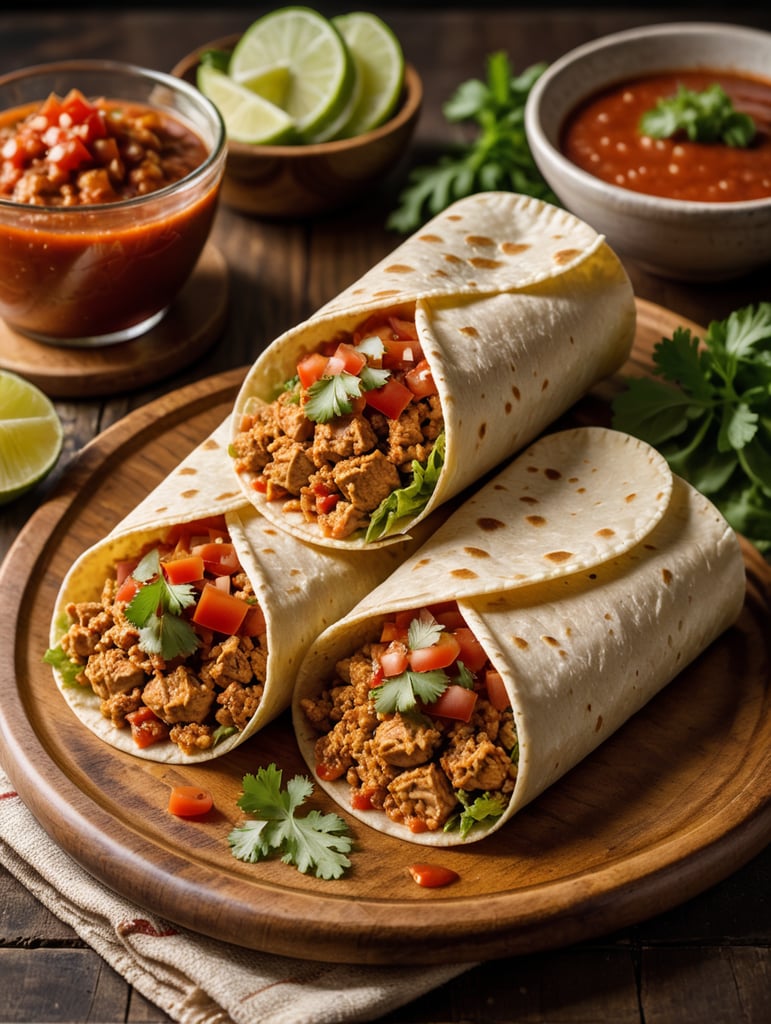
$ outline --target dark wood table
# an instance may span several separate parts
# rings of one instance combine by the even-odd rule
[[[771,1019],[771,848],[685,905],[620,932],[564,949],[487,963],[383,1019],[390,1021],[644,1022],[648,1024],[754,1024]],[[222,371],[247,366],[264,344],[317,308],[394,247],[399,239],[383,227],[406,167],[401,167],[371,200],[348,212],[306,223],[267,223],[220,208],[212,239],[227,261],[230,287],[227,323],[206,353],[171,377],[107,398],[83,396],[56,402],[67,434],[58,468],[41,487],[0,511],[0,556],[10,548],[20,527],[56,487],[71,461],[89,440],[134,409],[169,390]],[[633,25],[665,20],[709,18],[771,28],[771,14],[761,6],[745,8],[631,8],[498,4],[445,7],[417,3],[369,7],[388,19],[425,81],[425,107],[409,162],[425,162],[457,135],[442,117],[441,105],[464,78],[482,76],[486,54],[506,48],[517,71],[536,60],[551,60],[583,41]],[[166,1019],[4,870],[0,874],[0,1020],[79,1022],[157,1021]],[[189,8],[171,5],[91,10],[21,9],[0,14],[0,72],[64,56],[111,57],[168,71],[185,53],[205,41],[243,29],[267,6]],[[771,266],[744,279],[704,287],[658,279],[627,263],[637,295],[702,324],[747,303],[771,299]],[[320,4],[314,5],[329,14],[348,9]]]

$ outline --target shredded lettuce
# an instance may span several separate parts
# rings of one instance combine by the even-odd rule
[[[365,538],[367,542],[375,541],[398,531],[399,522],[407,518],[413,518],[425,508],[433,493],[444,465],[445,453],[445,436],[443,432],[436,440],[433,448],[424,465],[416,460],[412,462],[413,479],[410,484],[391,493],[372,514]]]

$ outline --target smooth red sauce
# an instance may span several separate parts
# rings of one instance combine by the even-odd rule
[[[658,74],[623,82],[596,95],[573,111],[564,125],[561,140],[561,151],[581,169],[606,182],[638,192],[675,199],[706,202],[734,202],[771,197],[771,81],[706,69]],[[721,143],[696,143],[683,138],[653,139],[639,132],[639,119],[661,99],[676,95],[678,84],[697,92],[717,83],[721,85],[737,110],[749,114],[755,120],[756,136],[748,148],[733,148]]]
[[[152,204],[155,191],[189,174],[209,156],[207,146],[187,125],[166,113],[112,99],[102,104],[108,113],[120,111],[121,129],[128,148],[120,173],[111,173],[109,187],[105,183],[106,163],[100,166],[98,160],[68,168],[68,160],[54,161],[35,145],[33,134],[19,125],[34,112],[28,107],[3,112],[0,117],[0,198],[21,209],[18,216],[9,210],[0,212],[0,315],[13,328],[29,335],[63,340],[110,335],[146,321],[168,305],[187,280],[208,237],[216,207],[219,182],[213,178],[210,185],[146,214],[134,207],[121,208],[117,201],[142,195]],[[17,141],[29,146],[31,152],[19,155]],[[95,183],[93,171],[98,170],[102,184]],[[137,160],[130,159],[131,152],[142,150]],[[153,183],[153,164],[158,178]]]

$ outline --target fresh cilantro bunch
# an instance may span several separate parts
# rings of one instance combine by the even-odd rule
[[[556,203],[556,198],[541,175],[534,161],[526,135],[524,123],[525,104],[531,88],[546,68],[546,63],[534,64],[515,77],[506,52],[498,51],[487,58],[486,81],[472,79],[462,83],[442,109],[448,122],[471,122],[477,126],[477,135],[470,143],[459,146],[441,156],[435,165],[415,168],[409,176],[407,185],[400,195],[397,207],[388,218],[387,227],[407,234],[458,199],[477,192],[498,190],[518,192]]]
[[[765,302],[734,311],[724,320],[710,323],[703,342],[688,329],[676,328],[671,338],[664,338],[655,346],[653,356],[656,378],[629,379],[627,390],[618,395],[613,404],[613,427],[641,438],[661,451],[674,471],[711,499],[733,527],[765,553],[771,552],[771,303]]]
[[[125,610],[126,619],[139,629],[139,647],[148,654],[159,654],[167,661],[179,656],[191,655],[198,647],[198,638],[190,622],[181,616],[182,611],[196,602],[196,592],[192,584],[169,584],[162,571],[158,549],[153,549],[145,555],[131,574],[141,585]]]
[[[639,126],[642,134],[661,139],[683,133],[690,141],[706,143],[721,142],[731,147],[744,148],[749,146],[755,135],[755,123],[749,115],[735,110],[729,95],[716,83],[697,93],[680,84],[674,96],[660,99],[653,109],[643,114]]]
[[[252,863],[269,856],[273,851],[282,853],[281,861],[296,867],[302,874],[313,870],[317,878],[328,879],[339,878],[351,863],[346,854],[351,850],[353,842],[345,823],[337,814],[311,810],[303,817],[296,815],[297,809],[312,795],[313,785],[307,777],[296,775],[282,791],[282,771],[274,764],[261,768],[256,775],[247,774],[243,779],[243,791],[237,806],[256,817],[231,831],[228,838],[234,858]]]

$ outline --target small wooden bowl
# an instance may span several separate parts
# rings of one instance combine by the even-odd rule
[[[420,114],[423,95],[422,82],[414,66],[406,64],[403,96],[396,113],[387,123],[372,131],[352,138],[318,144],[262,146],[229,141],[221,197],[227,205],[244,213],[279,219],[291,219],[328,212],[347,205],[375,187],[398,162],[408,148]],[[229,36],[203,45],[179,61],[172,71],[173,75],[194,84],[201,53],[210,49],[231,50],[239,36]]]

